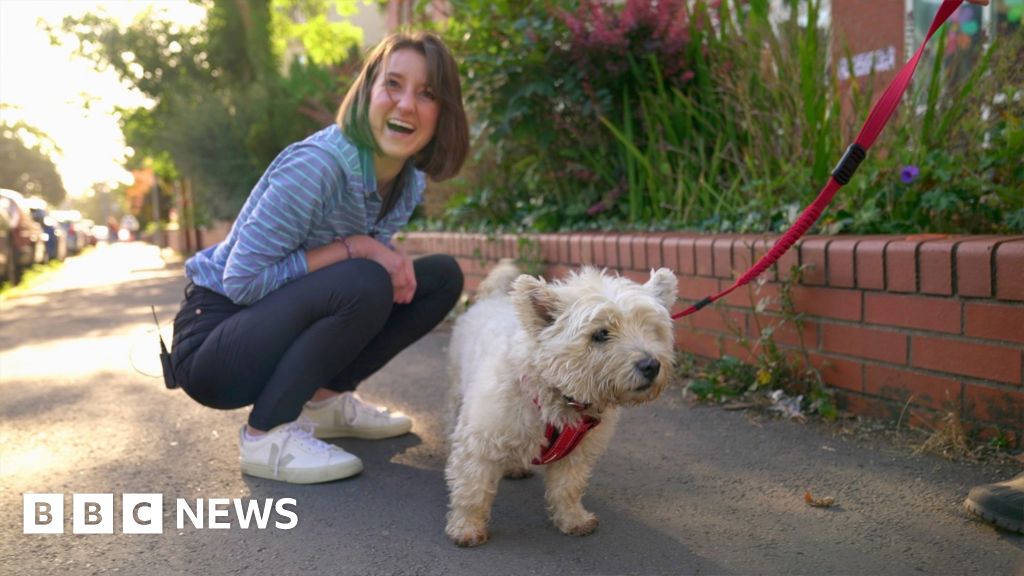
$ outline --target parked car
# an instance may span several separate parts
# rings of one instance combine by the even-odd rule
[[[67,255],[72,256],[78,254],[84,246],[84,239],[76,227],[82,220],[82,214],[77,210],[52,210],[50,215],[64,231],[67,247]]]
[[[46,236],[45,242],[46,250],[46,256],[44,261],[56,260],[63,261],[66,257],[67,252],[66,235],[64,230],[55,219],[50,216],[48,206],[42,198],[28,198],[26,202],[33,218],[41,227]]]
[[[0,208],[0,275],[0,281],[12,285],[16,284],[17,269],[15,249],[13,236],[14,232],[10,217],[8,210]],[[0,198],[0,207],[4,206],[7,200]]]
[[[13,271],[14,283],[18,282],[23,272],[35,264],[44,262],[46,258],[46,236],[40,225],[34,219],[24,196],[14,190],[0,189],[0,210],[5,212],[11,231],[11,239],[9,256],[13,256],[15,266]]]

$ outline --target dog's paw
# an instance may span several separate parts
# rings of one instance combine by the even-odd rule
[[[481,545],[487,542],[489,538],[488,530],[484,529],[485,530],[467,531],[461,532],[454,534],[450,532],[448,534],[449,538],[459,547],[473,547]]]
[[[585,536],[594,532],[597,528],[599,524],[598,518],[594,515],[588,512],[584,517],[570,521],[557,522],[557,527],[565,534],[575,536]]]
[[[513,468],[505,471],[504,474],[504,478],[509,479],[516,480],[530,478],[534,476],[534,472],[529,468]]]
[[[457,545],[461,547],[471,547],[481,545],[488,541],[489,535],[486,523],[475,520],[468,519],[464,517],[454,517],[449,519],[445,529],[446,535]]]

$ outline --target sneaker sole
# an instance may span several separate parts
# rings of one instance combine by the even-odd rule
[[[350,477],[360,473],[364,469],[361,460],[352,460],[321,468],[292,470],[287,469],[279,470],[277,475],[275,476],[273,467],[266,465],[241,462],[241,473],[251,476],[297,484],[307,484],[328,482]]]
[[[964,506],[967,511],[1003,529],[1014,532],[1024,534],[1024,523],[1018,520],[1011,519],[986,509],[968,500],[964,502]]]
[[[314,436],[319,439],[348,438],[355,438],[372,440],[390,438],[404,435],[410,432],[412,427],[411,423],[407,425],[394,426],[389,428],[377,428],[373,429],[342,427],[316,427],[314,430]]]

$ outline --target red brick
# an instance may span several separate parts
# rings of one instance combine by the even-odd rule
[[[721,353],[722,357],[728,356],[738,359],[743,363],[753,364],[757,362],[756,353],[750,349],[749,344],[745,345],[735,338],[728,336],[721,337]]]
[[[559,243],[558,241],[559,249],[559,264],[572,265],[574,264],[571,258],[571,234],[559,234]]]
[[[577,234],[570,234],[568,242],[569,246],[568,262],[577,266],[582,264],[582,234],[575,233]]]
[[[684,277],[680,279],[679,290],[679,297],[684,299],[695,300],[700,300],[707,296],[714,294],[718,291],[718,281],[712,278],[694,277]],[[707,313],[708,309],[706,308],[703,313]]]
[[[883,361],[895,364],[905,364],[907,357],[907,335],[897,332],[880,330],[856,326],[825,323],[822,326],[822,350],[826,352],[842,353],[847,355]]]
[[[996,237],[983,237],[962,242],[957,245],[955,254],[957,275],[957,291],[960,296],[991,297],[993,292],[991,281],[995,250],[1000,240]]]
[[[464,279],[463,290],[466,293],[471,294],[475,293],[480,284],[483,279],[483,276],[473,275],[464,275]]]
[[[688,237],[680,239],[677,255],[679,269],[679,273],[684,274],[696,274],[696,252],[695,248],[697,237]]]
[[[623,270],[632,268],[632,260],[633,244],[637,241],[638,237],[631,234],[624,234],[619,237],[618,250],[618,268]]]
[[[803,268],[801,283],[805,285],[812,285],[821,286],[826,284],[827,269],[826,262],[826,254],[830,239],[826,237],[812,237],[799,242],[796,248],[800,249],[800,261]]]
[[[1024,391],[999,388],[979,384],[967,383],[965,387],[965,416],[970,419],[1020,429],[1024,428]]]
[[[719,236],[715,238],[712,249],[713,265],[714,275],[721,278],[733,278],[733,273],[732,254],[733,244],[735,237],[731,236]]]
[[[738,237],[733,243],[732,250],[732,258],[733,278],[738,277],[750,269],[753,263],[753,246],[757,238],[752,236]]]
[[[761,258],[765,256],[770,250],[775,240],[761,238],[753,241],[753,263],[755,264],[759,262]],[[765,278],[769,281],[773,281],[777,279],[777,266],[770,266],[762,272],[761,276]]]
[[[859,392],[863,392],[863,380],[862,376],[863,364],[848,360],[814,353],[810,353],[809,358],[812,365],[819,370],[825,383],[831,386]]]
[[[630,268],[637,270],[643,270],[647,268],[647,247],[646,243],[649,238],[645,235],[632,235],[629,246],[630,258]]]
[[[676,331],[676,347],[685,352],[708,358],[716,359],[720,357],[720,344],[718,338],[712,335],[696,333],[677,322]]]
[[[604,261],[602,265],[607,266],[611,268],[615,268],[619,266],[618,248],[619,236],[617,235],[611,234],[604,237]]]
[[[558,236],[554,234],[540,234],[538,238],[541,250],[541,257],[544,262],[553,264],[558,262]]]
[[[749,308],[755,308],[760,301],[764,299],[769,300],[764,310],[777,311],[780,309],[778,302],[780,297],[780,285],[776,283],[768,283],[758,286],[756,281],[739,288],[719,301],[728,305]]]
[[[839,238],[832,241],[827,248],[827,284],[832,287],[854,288],[856,279],[854,262],[855,248],[862,238]]]
[[[951,238],[923,242],[920,246],[918,255],[919,267],[919,291],[926,294],[950,295],[954,293],[953,286],[952,269],[953,255],[957,241]]]
[[[576,262],[581,265],[595,265],[594,261],[592,235],[588,234],[582,234],[578,236],[578,258]]]
[[[862,240],[855,248],[855,263],[857,283],[857,288],[873,290],[885,290],[885,262],[884,258],[885,248],[891,239],[887,238]]]
[[[998,299],[1024,301],[1024,239],[1002,243],[996,250],[996,294]]]
[[[714,276],[713,257],[713,249],[714,237],[704,236],[696,239],[695,244],[696,266],[696,274],[700,276]]]
[[[759,340],[761,336],[760,332],[767,328],[773,329],[770,337],[776,344],[797,347],[804,347],[809,351],[818,349],[820,323],[807,319],[802,320],[802,330],[798,331],[797,326],[792,322],[784,320],[782,316],[773,314],[760,314],[750,319],[750,328],[749,337],[753,340]]]
[[[551,280],[556,280],[566,278],[573,270],[573,268],[560,264],[547,266],[544,276]]]
[[[647,282],[650,278],[649,271],[633,270],[626,270],[621,272],[621,276],[629,279],[636,283],[643,284]]]
[[[846,320],[858,321],[862,318],[861,292],[855,290],[815,287],[795,286],[792,295],[796,311],[811,315]]]
[[[602,266],[606,265],[605,251],[606,247],[605,236],[604,234],[594,234],[590,239],[593,258],[593,262],[595,266]]]
[[[840,408],[855,415],[882,420],[895,420],[900,416],[901,408],[885,401],[856,394],[852,394],[839,391],[837,395],[839,400],[838,404]]]
[[[996,340],[1000,340],[1024,343],[1024,307],[1008,305],[968,302],[964,304],[965,327],[965,334],[968,336]]]
[[[869,393],[905,403],[909,398],[911,403],[938,410],[948,408],[950,403],[959,404],[962,385],[954,379],[930,375],[908,370],[868,364],[865,368],[865,391]]]
[[[891,292],[907,292],[911,293],[917,291],[916,265],[916,252],[919,242],[898,240],[888,243],[885,249],[886,289]]]
[[[793,268],[800,266],[799,251],[799,246],[792,246],[780,256],[776,263],[777,277],[781,280],[788,280],[791,276]]]
[[[684,324],[693,329],[699,329],[712,331],[734,336],[747,334],[747,313],[706,308],[701,311],[683,319]]]
[[[662,245],[665,237],[662,233],[656,235],[648,236],[645,241],[646,247],[646,258],[645,269],[656,269],[665,266],[662,250]]]
[[[1008,347],[926,336],[911,336],[911,364],[916,367],[1016,384],[1021,384],[1021,351],[1019,347]]]
[[[871,293],[864,293],[864,318],[866,323],[944,332],[957,334],[961,332],[960,311],[960,302],[954,299],[918,296]]]
[[[679,254],[683,247],[683,239],[676,236],[670,236],[663,239],[662,246],[662,265],[672,269],[677,275],[688,274],[692,274],[692,271],[688,272],[684,272],[681,268],[680,263]]]

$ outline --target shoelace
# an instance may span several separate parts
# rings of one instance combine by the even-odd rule
[[[315,452],[324,453],[330,452],[332,446],[314,437],[314,425],[312,421],[305,417],[301,417],[287,426],[288,434],[282,443],[274,464],[274,476],[278,477],[280,461],[286,452],[286,448],[293,439],[300,444],[311,449]]]
[[[353,394],[346,395],[343,407],[344,414],[347,421],[350,425],[356,424],[360,416],[364,416],[368,418],[372,421],[386,420],[390,416],[390,412],[388,408],[367,403],[361,400]]]

